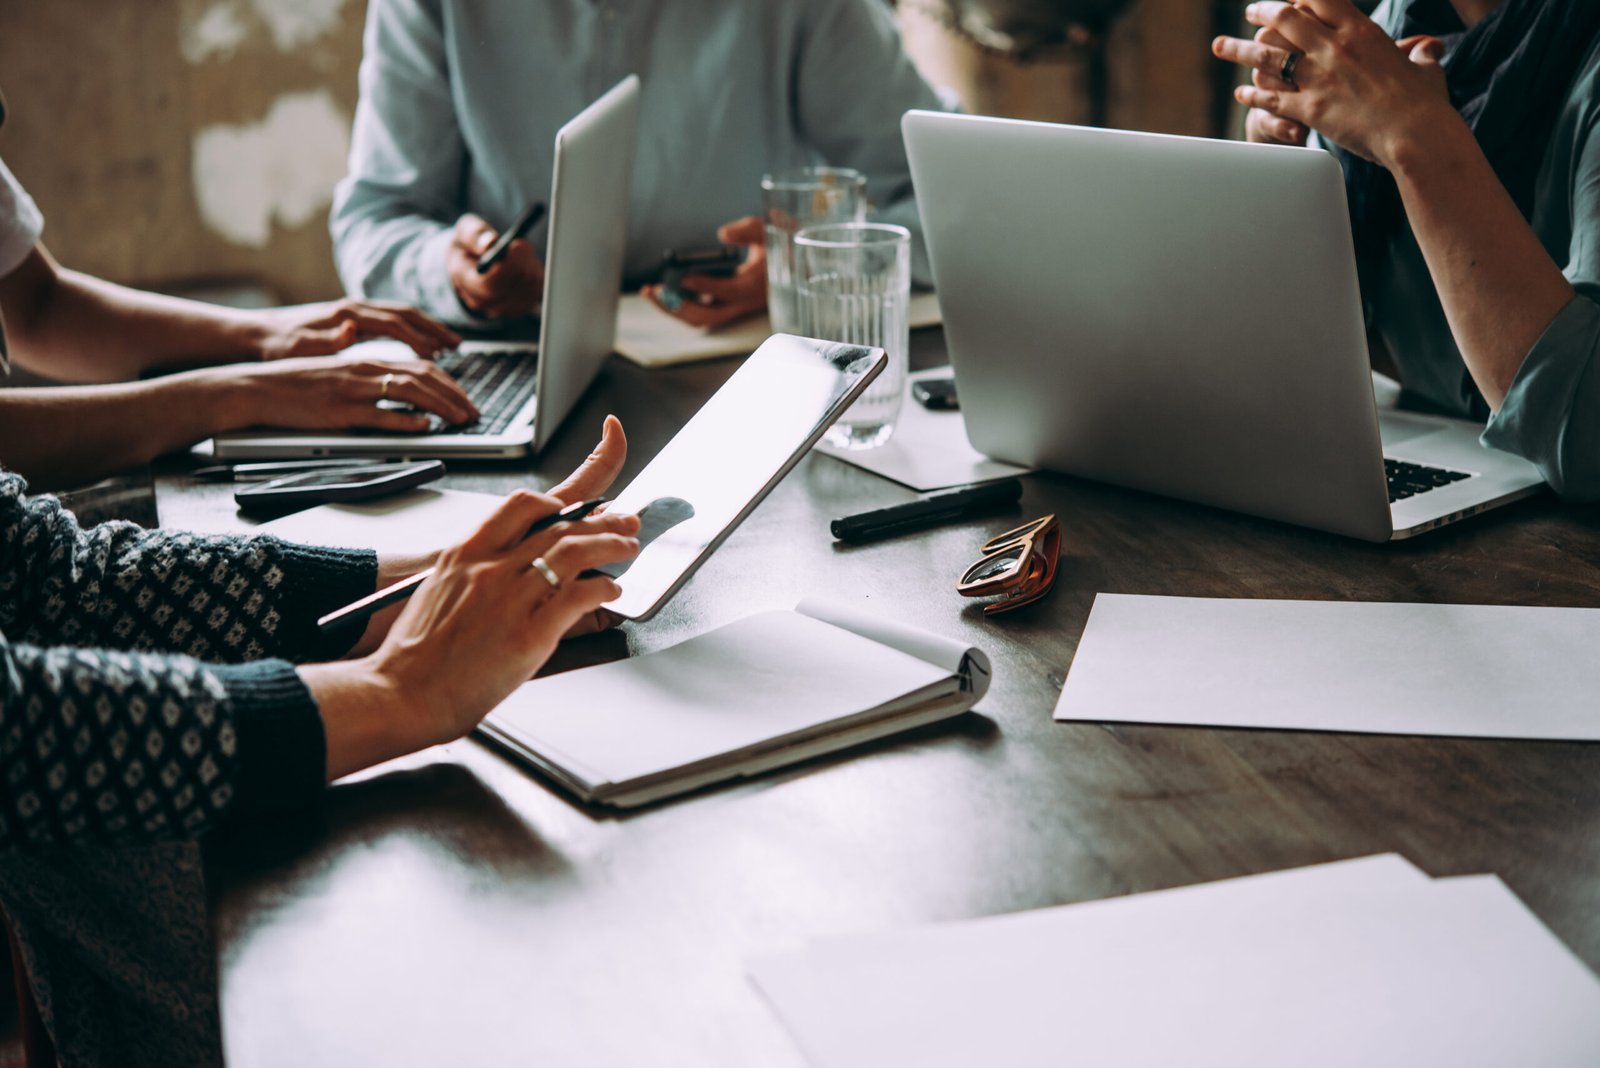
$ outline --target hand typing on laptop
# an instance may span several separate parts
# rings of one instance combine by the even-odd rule
[[[387,398],[408,403],[455,423],[476,418],[476,407],[447,375],[411,357],[430,357],[461,342],[454,332],[412,308],[390,302],[354,299],[282,308],[236,309],[141,292],[60,267],[39,239],[44,221],[36,206],[0,162],[0,307],[9,344],[2,346],[20,367],[68,385],[0,392],[0,464],[27,476],[38,490],[81,484],[218,435],[264,425],[316,428],[411,428],[428,417],[382,410],[376,402]],[[381,338],[394,341],[400,360],[325,359],[357,342]]]
[[[348,299],[264,310],[259,313],[259,356],[264,361],[333,354],[361,342],[387,337],[409,346],[420,358],[431,358],[460,344],[461,338],[454,331],[414,308],[397,302]]]
[[[431,413],[451,424],[473,422],[479,411],[468,396],[450,376],[434,364],[420,360],[374,359],[327,359],[311,357],[193,372],[212,388],[224,429],[265,426],[301,429],[368,428],[401,432],[428,430]]]

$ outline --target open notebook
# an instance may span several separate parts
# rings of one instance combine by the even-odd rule
[[[534,766],[585,801],[617,807],[638,806],[704,786],[773,769],[963,713],[979,701],[988,687],[991,666],[983,653],[956,641],[830,603],[806,600],[794,609],[756,614],[659,652],[536,680],[523,685],[483,721],[479,733],[512,756]]]
[[[715,330],[706,330],[691,326],[667,314],[640,294],[623,295],[619,306],[615,343],[617,353],[639,366],[654,368],[751,353],[773,333],[769,318],[765,315],[744,319]],[[936,294],[929,292],[912,292],[907,311],[910,329],[940,325],[942,319]]]

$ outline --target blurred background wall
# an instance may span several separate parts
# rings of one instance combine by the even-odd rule
[[[11,113],[0,135],[0,155],[36,197],[47,217],[46,243],[69,266],[133,285],[168,288],[236,281],[259,283],[285,301],[317,300],[338,293],[325,221],[332,187],[344,171],[366,0],[0,0],[0,79]],[[969,111],[1188,134],[1217,134],[1229,120],[1227,93],[1233,75],[1209,57],[1208,42],[1220,26],[1237,25],[1241,0],[898,0],[907,46],[931,81],[956,91]]]

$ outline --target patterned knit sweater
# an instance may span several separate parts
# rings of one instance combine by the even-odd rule
[[[376,561],[373,553],[309,548],[269,538],[199,536],[111,523],[85,529],[51,497],[27,498],[22,478],[0,471],[0,850],[43,847],[78,840],[145,840],[199,835],[226,813],[301,804],[315,797],[325,782],[324,738],[318,708],[289,661],[333,659],[347,650],[348,638],[329,645],[314,628],[317,616],[375,589]]]

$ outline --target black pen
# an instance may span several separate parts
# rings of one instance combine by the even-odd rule
[[[372,466],[385,462],[380,460],[359,458],[339,459],[312,459],[289,461],[280,461],[209,466],[196,469],[188,473],[190,477],[206,481],[231,482],[263,481],[298,473],[338,469],[358,469]]]
[[[436,568],[431,567],[319,618],[318,629],[326,630],[364,618],[390,605],[409,597],[423,582],[434,574]],[[603,497],[573,504],[534,522],[524,536],[524,540],[561,522],[575,521],[583,518],[606,501]]]
[[[511,242],[521,237],[542,219],[547,208],[543,201],[535,201],[479,256],[476,266],[478,274],[485,274],[495,266],[505,255]]]
[[[859,542],[919,529],[970,516],[986,510],[1016,504],[1023,490],[1019,480],[1011,478],[932,494],[910,502],[833,520],[830,528],[836,539],[846,542]]]

